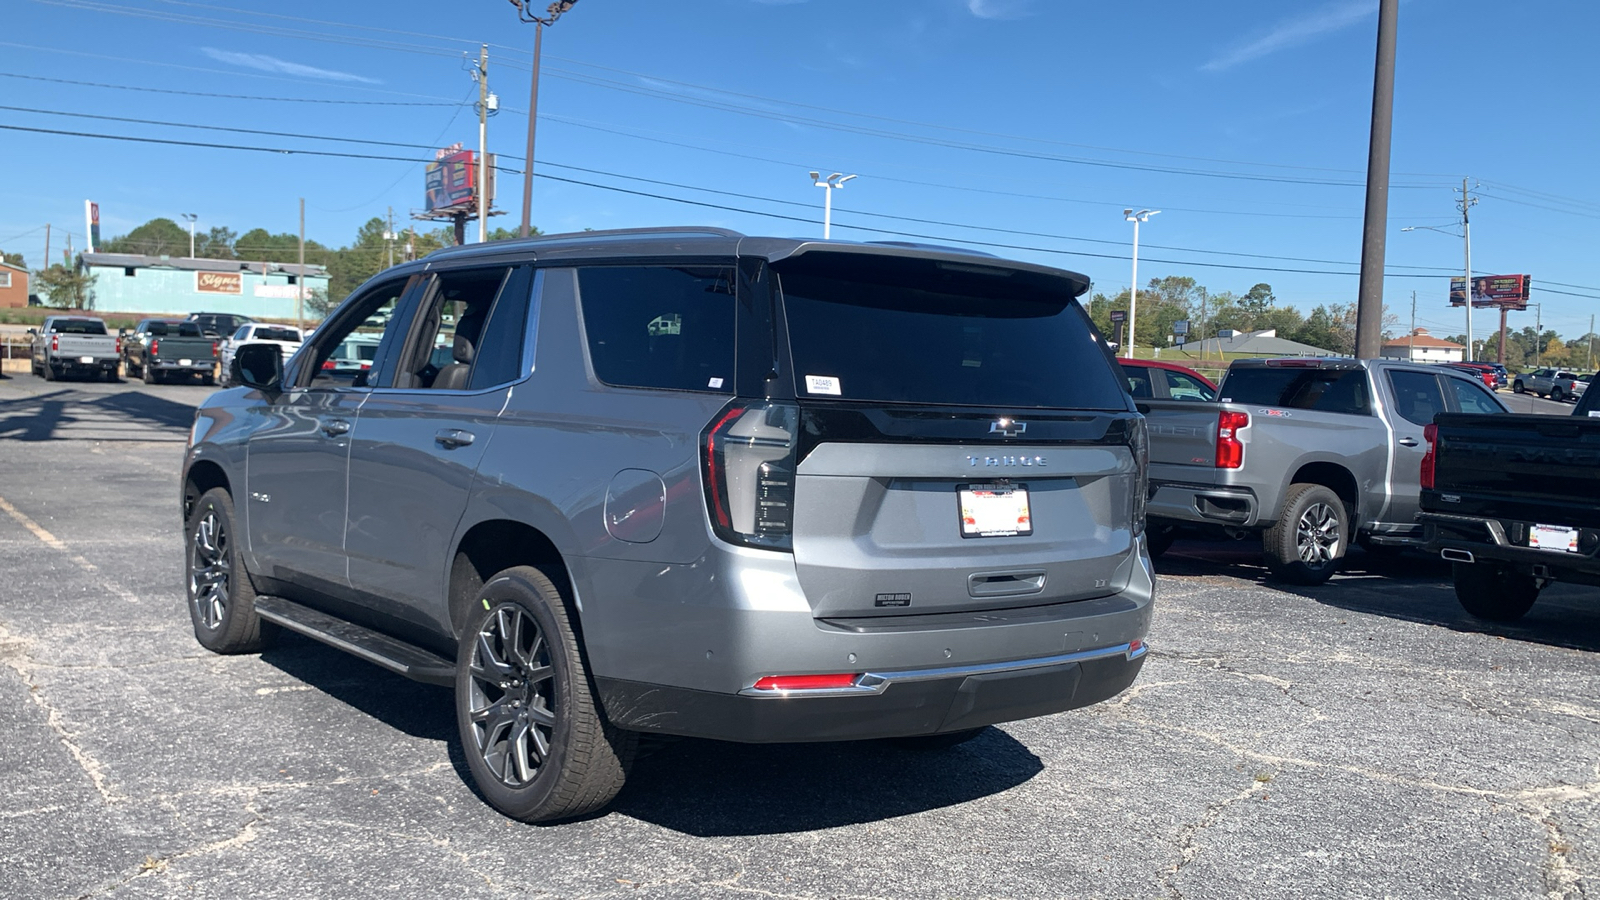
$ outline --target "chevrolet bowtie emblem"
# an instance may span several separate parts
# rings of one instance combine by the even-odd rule
[[[1023,422],[1018,422],[1008,418],[1001,418],[996,421],[992,422],[989,429],[989,434],[999,434],[1006,437],[1016,437],[1024,433],[1027,428],[1027,424]]]

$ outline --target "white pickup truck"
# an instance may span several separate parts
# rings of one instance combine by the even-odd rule
[[[119,339],[109,333],[102,319],[85,316],[50,316],[45,319],[39,328],[28,330],[32,340],[32,373],[51,381],[68,374],[81,374],[91,378],[102,375],[109,381],[119,380],[120,347]]]
[[[220,345],[219,356],[221,385],[226,386],[233,385],[232,364],[240,348],[247,344],[269,344],[277,347],[283,360],[287,361],[300,347],[304,338],[298,327],[258,322],[247,322],[241,326]]]

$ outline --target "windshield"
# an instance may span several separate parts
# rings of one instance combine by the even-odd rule
[[[996,407],[1126,409],[1125,392],[1114,369],[1065,279],[983,266],[959,266],[922,259],[849,258],[808,261],[802,257],[779,270],[798,396],[839,400]]]

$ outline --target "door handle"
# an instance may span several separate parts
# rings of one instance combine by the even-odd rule
[[[471,444],[475,439],[475,434],[461,429],[443,429],[435,433],[434,441],[447,449],[452,449]]]
[[[1398,440],[1397,443],[1406,447],[1413,447],[1418,446],[1419,442],[1415,438],[1409,437],[1403,437]]]
[[[324,434],[330,437],[337,437],[346,434],[351,429],[351,424],[348,420],[338,419],[325,420],[321,425],[320,429]]]

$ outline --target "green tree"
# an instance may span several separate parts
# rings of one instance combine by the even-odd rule
[[[196,256],[202,258],[225,259],[237,259],[233,246],[238,241],[238,234],[229,228],[218,226],[197,235]]]
[[[49,306],[57,308],[80,309],[92,309],[94,299],[93,287],[95,275],[57,264],[35,273],[35,282],[46,298]]]
[[[189,254],[190,232],[168,218],[155,218],[137,227],[125,235],[113,238],[100,248],[101,252],[121,253],[183,257]]]
[[[0,250],[0,261],[18,267],[26,267],[23,255],[19,253],[11,253]]]

